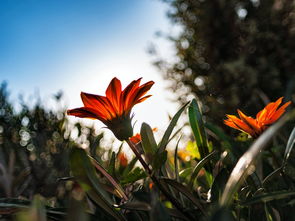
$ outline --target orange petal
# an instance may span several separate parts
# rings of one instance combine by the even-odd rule
[[[251,136],[255,135],[255,131],[252,129],[245,123],[240,119],[233,115],[227,115],[227,116],[232,123],[238,128],[235,129],[238,129],[251,135]]]
[[[260,134],[261,132],[261,128],[257,125],[256,120],[251,117],[246,116],[242,111],[238,110],[238,113],[242,121],[250,127],[256,134]]]
[[[139,99],[136,103],[136,104],[139,103],[143,102],[143,101],[152,96],[153,95],[149,95],[145,96]]]
[[[263,110],[259,112],[256,116],[256,120],[257,120],[259,124],[264,123],[267,117],[267,110],[265,107]]]
[[[98,119],[105,123],[106,119],[104,115],[98,111],[92,108],[86,107],[80,107],[82,108],[77,108],[69,110],[67,110],[67,114],[70,115],[82,118]]]
[[[154,83],[153,81],[150,81],[142,85],[138,88],[135,90],[133,94],[130,94],[130,104],[132,107],[136,104],[137,104],[139,99],[146,94],[148,90],[152,87]]]
[[[116,79],[118,78],[113,78],[108,87],[106,91],[106,96],[113,106],[117,114],[119,115],[121,114],[120,101],[120,100],[122,89],[120,80]]]
[[[271,117],[267,122],[267,124],[271,124],[278,120],[285,111],[285,110],[291,103],[290,101],[286,103],[279,108]]]
[[[276,111],[279,105],[281,104],[283,97],[280,97],[277,101],[269,103],[265,108],[267,111],[267,117],[270,118]]]
[[[107,119],[110,119],[116,116],[116,114],[111,104],[109,103],[107,98],[106,97],[87,93],[81,92],[81,98],[83,103],[85,107],[88,107],[99,110]]]
[[[131,96],[138,87],[139,87],[140,83],[140,82],[142,78],[140,78],[138,79],[133,81],[124,89],[122,93],[121,100],[122,104],[124,104],[124,110],[130,110],[132,107],[132,103],[131,105],[130,98]]]
[[[226,124],[226,125],[235,129],[240,130],[240,128],[235,125],[237,124],[234,124],[232,120],[224,120],[224,124]]]

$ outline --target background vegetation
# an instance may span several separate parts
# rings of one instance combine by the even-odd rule
[[[179,95],[174,98],[182,103],[187,102],[187,95],[193,94],[202,103],[204,114],[215,123],[221,125],[225,115],[238,108],[245,111],[248,115],[253,115],[267,103],[283,96],[288,100],[294,100],[295,76],[294,72],[295,58],[295,16],[294,1],[282,0],[231,0],[227,1],[221,0],[208,1],[198,0],[164,0],[170,7],[168,15],[172,23],[180,26],[181,30],[177,35],[164,34],[172,42],[176,51],[176,62],[172,63],[155,55],[155,64],[162,71],[163,77],[171,83],[171,89]]]
[[[166,0],[170,7],[169,17],[173,23],[181,24],[182,30],[179,35],[169,37],[176,47],[177,63],[168,63],[158,57],[155,63],[170,82],[176,98],[183,105],[171,120],[164,133],[155,138],[153,131],[147,123],[142,124],[140,132],[142,141],[134,146],[149,167],[141,167],[137,156],[127,159],[121,152],[121,148],[114,153],[112,149],[112,141],[108,141],[106,147],[102,146],[103,134],[98,134],[94,128],[80,124],[70,124],[65,116],[65,110],[61,103],[62,93],[55,94],[56,110],[50,110],[42,105],[41,101],[29,105],[20,98],[20,108],[16,109],[9,99],[9,95],[6,84],[2,83],[0,91],[0,218],[4,220],[215,220],[265,220],[294,220],[295,171],[294,150],[295,137],[294,122],[294,104],[289,108],[289,112],[277,123],[255,140],[242,133],[225,131],[222,121],[227,113],[234,113],[237,107],[254,116],[265,104],[282,96],[287,100],[295,101],[294,92],[295,76],[293,72],[295,63],[294,18],[294,1],[225,0],[204,1]],[[191,140],[182,142],[183,132],[175,129],[179,118],[185,112],[191,132]],[[188,94],[192,94],[197,98],[187,102]]]

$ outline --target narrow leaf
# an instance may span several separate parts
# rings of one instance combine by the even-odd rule
[[[194,168],[190,179],[189,186],[191,188],[192,188],[194,181],[197,176],[199,172],[204,166],[207,162],[208,162],[214,157],[217,152],[218,151],[213,151],[213,152],[209,154],[204,158],[200,161],[199,162]]]
[[[107,172],[95,159],[90,156],[89,157],[96,168],[113,186],[117,192],[120,197],[126,199],[124,200],[128,200],[128,198],[125,193],[123,189],[117,181],[116,183],[116,180],[109,174]]]
[[[157,153],[154,158],[153,165],[152,163],[153,167],[153,170],[156,171],[161,168],[161,165],[162,167],[165,163],[167,159],[167,152],[166,150],[160,153]]]
[[[243,205],[249,205],[257,203],[266,202],[270,202],[268,201],[283,199],[288,198],[294,196],[295,196],[295,191],[276,191],[278,192],[266,193],[254,196],[251,198],[241,203]]]
[[[112,206],[113,202],[108,194],[100,184],[100,182],[95,172],[95,170],[88,157],[86,153],[83,149],[77,148],[73,148],[70,153],[70,163],[71,169],[74,175],[81,186],[86,192],[92,200],[106,212],[110,215],[119,220],[125,220],[123,216]]]
[[[113,176],[115,176],[115,167],[116,155],[114,151],[113,150],[110,161],[109,160],[109,164],[107,169],[107,173]],[[99,162],[92,158],[95,162],[99,165]]]
[[[194,205],[198,207],[203,214],[205,214],[205,212],[201,204],[200,200],[195,197],[187,187],[180,183],[174,180],[166,178],[160,178],[159,180],[171,186],[188,198]]]
[[[145,153],[148,154],[154,154],[156,152],[157,148],[157,146],[152,129],[148,124],[144,123],[142,123],[140,134],[141,134],[142,141],[142,145]]]
[[[121,182],[122,186],[123,185],[130,183],[133,183],[139,180],[147,177],[146,173],[141,169],[138,167],[137,167],[129,173]]]
[[[208,156],[209,151],[207,139],[207,135],[206,134],[201,112],[196,100],[194,99],[193,99],[189,106],[189,120],[195,139],[200,152],[201,158],[204,158],[207,154]]]
[[[126,168],[124,169],[122,177],[124,178],[129,172],[130,174],[130,172],[134,167],[136,163],[138,160],[135,156],[128,164]]]
[[[292,131],[290,136],[289,137],[286,148],[284,156],[283,165],[285,165],[289,157],[293,147],[294,147],[295,141],[295,126]]]
[[[176,125],[179,118],[181,114],[185,109],[189,102],[187,103],[181,107],[181,108],[174,116],[170,122],[170,123],[165,132],[163,137],[162,138],[161,142],[159,143],[159,147],[158,152],[163,152],[165,149],[169,141],[169,138],[173,130]]]

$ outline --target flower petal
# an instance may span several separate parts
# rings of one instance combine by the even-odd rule
[[[267,117],[267,110],[265,107],[263,110],[259,112],[256,116],[256,119],[259,124],[264,124],[265,121]]]
[[[83,103],[85,107],[88,107],[99,110],[107,119],[111,119],[111,118],[116,116],[115,110],[114,110],[112,105],[110,103],[106,97],[92,94],[81,92],[81,98]]]
[[[140,78],[138,79],[133,81],[123,90],[122,94],[121,101],[124,105],[124,111],[129,110],[132,108],[132,103],[131,105],[130,98],[131,96],[138,87],[139,87],[140,83],[140,82],[142,78]]]
[[[122,89],[121,82],[117,78],[113,78],[108,87],[106,91],[106,96],[112,105],[115,111],[118,115],[120,115],[122,111],[120,105],[120,100]]]
[[[276,111],[280,104],[281,104],[283,97],[280,97],[277,101],[269,103],[265,108],[267,111],[267,118],[271,118],[271,117]]]
[[[133,94],[130,94],[130,104],[132,107],[136,104],[140,102],[137,101],[141,99],[140,98],[146,94],[148,90],[152,87],[154,83],[153,81],[150,81],[142,85],[138,88],[135,90]]]
[[[285,111],[285,110],[291,103],[290,101],[286,103],[279,108],[271,117],[267,122],[266,124],[271,124],[278,120]]]
[[[138,100],[137,100],[136,104],[139,103],[143,102],[143,101],[152,96],[153,95],[148,95],[146,96],[145,96],[141,98]]]
[[[254,133],[259,134],[261,133],[261,129],[257,123],[256,120],[251,117],[246,116],[242,111],[239,110],[237,111],[240,117],[240,119],[252,129]]]
[[[78,108],[67,110],[67,114],[70,115],[78,117],[83,118],[97,119],[103,121],[101,122],[105,122],[106,120],[105,116],[100,112],[95,109],[88,107],[82,107]]]
[[[237,117],[233,115],[227,115],[229,121],[230,121],[235,125],[235,129],[240,128],[238,129],[249,134],[252,136],[255,136],[255,131],[247,125],[247,124]]]

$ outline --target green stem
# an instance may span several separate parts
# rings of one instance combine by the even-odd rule
[[[184,211],[184,209],[178,201],[166,190],[157,178],[149,167],[141,156],[141,155],[137,150],[134,144],[129,140],[126,141],[142,165],[154,183],[165,196],[175,207],[175,208],[185,216],[191,220],[193,217],[188,213]]]

